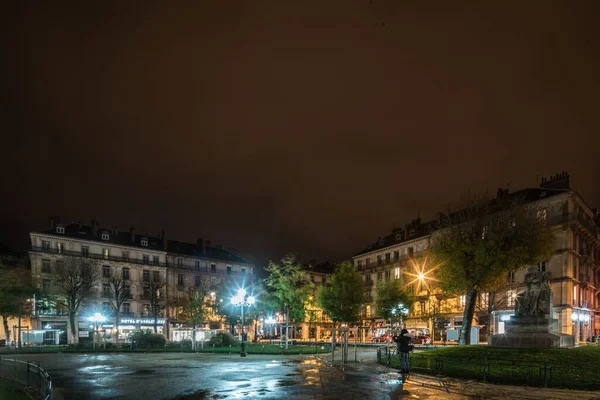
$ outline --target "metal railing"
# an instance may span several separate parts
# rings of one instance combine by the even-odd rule
[[[491,358],[487,356],[442,356],[425,352],[410,353],[409,362],[411,370],[428,374],[443,375],[461,378],[474,379],[501,384],[512,384],[545,387],[564,387],[568,388],[596,390],[600,389],[600,375],[596,366],[583,363],[559,363],[549,360],[532,361],[528,360]],[[401,364],[393,348],[385,347],[377,349],[377,362],[394,366]]]
[[[52,254],[84,258],[95,259],[107,261],[121,262],[134,264],[138,264],[152,266],[166,267],[168,263],[160,262],[154,262],[154,260],[147,260],[128,257],[113,256],[93,253],[83,253],[80,251],[75,251],[45,247],[32,246],[31,251],[35,252]]]
[[[30,387],[42,396],[44,400],[53,400],[53,386],[52,381],[48,373],[38,364],[34,362],[30,362],[4,357],[0,357],[0,378],[12,380],[23,385]]]

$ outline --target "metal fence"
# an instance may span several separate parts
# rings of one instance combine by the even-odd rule
[[[53,387],[51,379],[48,373],[38,364],[34,362],[30,362],[4,357],[0,357],[0,378],[12,380],[19,383],[30,387],[41,395],[46,400],[52,400],[53,396]]]
[[[444,356],[418,352],[410,354],[410,369],[414,371],[428,374],[470,379],[478,379],[487,382],[545,387],[558,387],[596,390],[600,390],[600,372],[597,366],[581,363],[557,363],[549,360],[537,361],[510,359],[496,359],[485,356]],[[399,367],[400,361],[394,351],[387,348],[377,350],[377,361],[392,367]]]

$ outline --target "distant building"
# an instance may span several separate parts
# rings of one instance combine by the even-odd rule
[[[91,327],[88,317],[97,311],[109,317],[103,325],[103,333],[112,341],[117,334],[120,340],[124,340],[130,332],[140,329],[153,329],[154,322],[151,311],[149,287],[152,282],[160,285],[159,296],[161,307],[158,332],[173,340],[179,340],[190,337],[191,333],[185,322],[177,320],[177,302],[185,291],[206,280],[216,287],[224,282],[226,277],[253,278],[253,265],[217,247],[211,247],[209,242],[189,243],[167,240],[163,232],[156,236],[136,233],[133,225],[128,232],[119,231],[116,227],[102,228],[95,219],[90,225],[80,223],[60,224],[57,218],[52,218],[48,229],[30,233],[31,244],[30,255],[32,276],[42,289],[51,292],[54,285],[56,266],[74,258],[84,266],[90,263],[100,264],[101,277],[98,281],[93,295],[83,303],[77,316],[77,330],[79,338],[84,341],[89,340]],[[57,307],[50,301],[43,307],[38,307],[32,318],[34,329],[43,330],[42,342],[48,344],[65,344],[73,341],[66,311]],[[114,316],[110,303],[110,290],[109,279],[116,272],[128,285],[129,298],[122,306],[120,311],[119,332],[114,332]]]
[[[548,179],[543,179],[539,188],[525,189],[514,194],[524,195],[527,201],[533,203],[540,208],[540,217],[547,219],[556,236],[556,247],[554,255],[536,267],[548,273],[553,294],[554,318],[558,319],[558,332],[574,335],[577,341],[582,342],[600,334],[600,219],[598,210],[590,208],[579,194],[569,187],[569,174],[563,173]],[[426,329],[439,340],[442,329],[461,326],[466,296],[450,296],[442,292],[433,280],[424,285],[416,277],[429,248],[432,236],[439,227],[435,220],[424,224],[418,219],[401,228],[394,229],[390,235],[381,238],[353,257],[354,266],[363,274],[366,299],[363,312],[363,324],[369,335],[377,335],[379,330],[385,327],[386,322],[378,316],[375,304],[378,287],[393,279],[400,279],[412,289],[417,299],[406,323],[409,329]],[[494,333],[503,333],[505,320],[513,313],[517,295],[523,289],[522,284],[527,267],[517,272],[508,274],[505,286],[497,292],[481,294],[476,306],[475,324],[489,325]],[[498,196],[511,195],[508,191],[499,190]],[[488,332],[482,329],[482,339],[486,339]],[[486,320],[490,309],[492,321]]]

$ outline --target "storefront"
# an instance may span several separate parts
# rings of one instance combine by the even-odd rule
[[[145,331],[150,330],[153,334],[155,323],[153,318],[121,318],[118,329],[118,336],[119,342],[124,342],[129,340],[131,334],[137,331]],[[159,318],[156,322],[157,329],[156,334],[163,334],[164,331],[165,319]],[[103,325],[103,329],[111,330],[111,333],[107,336],[111,337],[114,330],[112,325]]]

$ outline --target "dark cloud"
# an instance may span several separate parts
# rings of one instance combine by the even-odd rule
[[[294,251],[307,258],[338,259],[350,256],[394,224],[407,222],[418,214],[427,219],[466,190],[491,190],[508,184],[514,189],[536,185],[539,177],[566,170],[572,174],[572,185],[593,206],[599,205],[597,152],[600,34],[595,18],[599,10],[597,2],[559,3],[536,2],[502,7],[446,4],[424,9],[423,5],[372,0],[357,2],[214,2],[165,4],[141,3],[28,3],[7,13],[8,50],[7,105],[3,126],[7,139],[2,171],[6,202],[0,216],[2,241],[26,245],[26,231],[45,225],[48,215],[58,214],[67,220],[92,219],[125,228],[132,223],[151,232],[164,228],[174,239],[193,240],[200,236],[244,249],[261,261]]]

